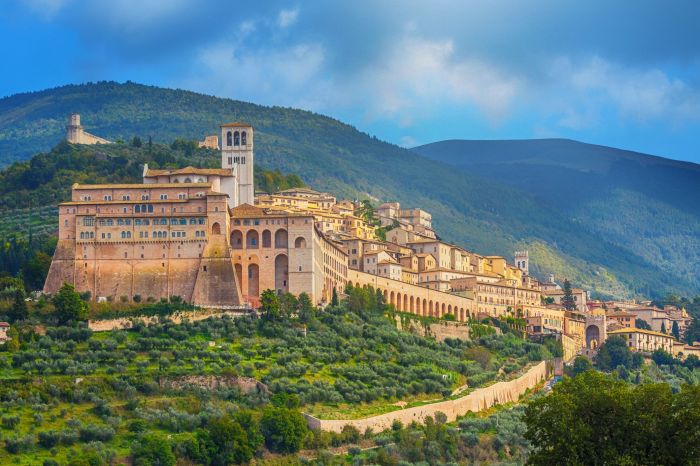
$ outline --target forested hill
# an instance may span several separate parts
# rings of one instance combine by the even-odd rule
[[[397,200],[408,206],[420,206],[432,212],[435,226],[443,238],[484,254],[500,254],[511,258],[514,249],[530,249],[534,272],[540,275],[554,273],[605,295],[661,295],[671,291],[686,295],[696,295],[700,290],[700,281],[693,275],[678,272],[680,261],[670,257],[666,263],[658,263],[636,252],[620,242],[586,226],[590,213],[579,219],[563,209],[555,209],[508,180],[455,169],[446,162],[432,160],[416,153],[378,140],[336,120],[306,111],[277,107],[268,107],[184,91],[163,89],[130,83],[122,84],[108,82],[70,86],[0,99],[0,165],[27,159],[33,154],[54,147],[63,137],[68,114],[79,112],[86,130],[101,137],[129,142],[135,135],[146,141],[171,143],[175,138],[200,139],[207,134],[215,134],[221,122],[240,120],[255,125],[256,162],[262,167],[297,174],[310,186],[344,196],[382,201]],[[684,221],[675,225],[680,235],[693,233],[684,217],[677,217]],[[33,160],[36,164],[66,153],[62,149]],[[26,162],[14,166],[11,170],[32,170]],[[632,242],[645,233],[635,232],[627,236]],[[655,229],[645,239],[653,246]],[[633,211],[622,211],[621,216],[635,215]],[[617,233],[623,237],[629,233],[623,230]],[[699,249],[693,249],[693,261]],[[101,148],[91,148],[97,154]],[[627,202],[635,206],[634,198]]]

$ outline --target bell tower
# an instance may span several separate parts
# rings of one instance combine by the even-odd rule
[[[526,275],[529,274],[529,253],[526,249],[526,251],[516,251],[514,254],[515,261],[516,263],[516,267],[522,270]]]
[[[222,168],[232,169],[235,182],[233,197],[230,201],[233,207],[246,203],[254,206],[254,153],[253,148],[254,134],[252,126],[244,123],[236,122],[221,125]]]

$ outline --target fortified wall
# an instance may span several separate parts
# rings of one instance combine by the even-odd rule
[[[441,318],[446,314],[453,314],[458,322],[466,322],[470,317],[476,317],[473,300],[454,294],[431,289],[424,287],[351,269],[347,271],[348,283],[354,286],[370,286],[383,292],[386,303],[394,305],[397,310],[411,313],[421,316],[428,316]]]
[[[452,422],[468,412],[478,412],[489,408],[494,405],[517,401],[527,390],[533,388],[552,374],[546,361],[542,361],[517,378],[509,381],[499,382],[488,387],[478,389],[461,398],[395,411],[363,419],[349,420],[321,420],[305,413],[309,428],[340,433],[345,425],[350,425],[362,432],[369,428],[376,432],[383,431],[390,428],[394,422],[398,421],[405,425],[415,422],[422,424],[427,416],[434,417],[437,412],[443,412],[447,417],[447,422]]]

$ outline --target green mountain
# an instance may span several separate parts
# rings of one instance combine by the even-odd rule
[[[107,139],[130,141],[135,135],[146,141],[169,143],[177,138],[200,139],[207,134],[216,134],[220,123],[239,119],[255,125],[256,160],[260,167],[298,174],[308,185],[343,196],[381,201],[396,200],[407,206],[421,206],[433,214],[435,226],[444,239],[484,254],[500,254],[511,258],[515,249],[529,248],[535,275],[553,273],[607,296],[660,295],[670,291],[688,295],[700,292],[699,280],[636,252],[614,236],[588,227],[591,211],[577,217],[565,208],[555,208],[510,179],[455,168],[450,160],[435,160],[381,141],[336,120],[310,112],[280,107],[268,107],[188,92],[124,83],[105,82],[96,84],[74,85],[0,99],[0,164],[10,164],[55,146],[63,137],[68,114],[79,112],[87,131]],[[37,194],[40,187],[82,173],[82,179],[92,179],[90,159],[137,157],[132,150],[109,155],[126,144],[81,148],[60,147],[29,162],[17,162],[0,175],[5,181],[21,176],[32,180],[32,164],[45,168],[58,158],[54,176],[33,187],[0,184],[0,207],[6,224],[34,198],[34,208],[53,204],[54,199]],[[644,224],[645,229],[631,234],[620,228],[615,234],[633,241],[645,232],[663,229],[667,213],[657,211],[668,204],[648,205],[645,220],[656,212],[656,223]],[[696,215],[673,204],[676,231],[694,235],[689,222]],[[192,164],[216,163],[216,154],[191,153]],[[72,172],[62,170],[75,156],[75,150],[87,164]],[[639,207],[625,190],[615,205]],[[555,172],[570,169],[565,165],[544,167]],[[615,214],[612,210],[609,215],[633,217],[634,211]],[[679,170],[679,176],[691,177],[688,170]],[[607,204],[594,213],[603,217]],[[647,243],[654,244],[654,237],[649,235]],[[551,175],[539,174],[544,179]]]

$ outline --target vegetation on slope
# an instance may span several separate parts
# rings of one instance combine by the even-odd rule
[[[281,296],[266,292],[261,318],[220,318],[176,325],[166,320],[152,326],[135,325],[133,329],[95,334],[83,327],[50,326],[45,335],[36,335],[29,321],[18,323],[13,344],[4,346],[9,351],[0,354],[0,408],[2,416],[4,450],[0,450],[1,463],[34,464],[47,460],[75,464],[94,456],[94,464],[105,464],[111,459],[155,455],[172,465],[177,457],[199,464],[228,464],[214,458],[229,453],[237,464],[265,452],[296,453],[302,446],[313,449],[359,440],[361,433],[350,430],[337,437],[329,434],[307,434],[305,427],[297,424],[299,408],[305,411],[349,405],[361,410],[370,403],[392,405],[399,400],[409,401],[427,396],[439,400],[467,381],[472,387],[487,384],[533,361],[551,357],[544,346],[524,341],[512,335],[491,335],[472,342],[452,340],[441,343],[397,330],[389,309],[371,289],[349,289],[348,297],[336,307],[314,310],[306,297]],[[234,384],[238,377],[253,377],[266,385],[247,394]],[[55,313],[49,304],[28,317],[51,323]],[[234,442],[216,442],[218,436],[239,438]],[[225,382],[212,389],[208,381],[218,378]],[[235,453],[221,448],[234,443]]]
[[[104,137],[129,141],[135,136],[166,143],[176,138],[195,139],[215,132],[222,121],[243,120],[255,125],[256,162],[266,168],[300,174],[306,183],[315,188],[330,191],[339,196],[378,200],[396,200],[411,206],[420,206],[433,213],[435,226],[443,238],[484,254],[501,254],[509,257],[516,248],[538,243],[543,253],[554,259],[547,270],[535,268],[542,276],[551,272],[564,276],[562,272],[574,264],[581,271],[579,284],[612,296],[651,294],[660,296],[671,290],[686,294],[696,294],[700,287],[692,277],[673,277],[657,263],[653,263],[596,233],[588,231],[568,215],[558,213],[523,191],[512,187],[500,180],[491,180],[466,172],[461,173],[446,165],[428,160],[414,153],[380,141],[335,120],[308,112],[278,107],[266,107],[178,90],[168,90],[134,84],[99,83],[66,87],[14,96],[0,100],[0,160],[9,162],[49,148],[63,137],[67,114],[80,112],[87,130]],[[541,256],[534,255],[531,262],[536,265]]]

